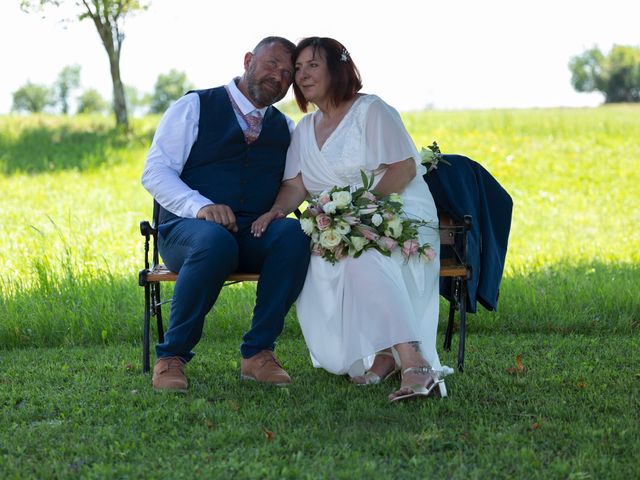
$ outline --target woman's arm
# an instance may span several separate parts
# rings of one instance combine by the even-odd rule
[[[254,236],[259,237],[265,232],[271,222],[275,219],[284,217],[293,212],[307,197],[308,193],[302,181],[300,173],[296,177],[282,182],[279,192],[273,205],[269,211],[262,215],[252,223],[251,232]]]
[[[274,203],[269,212],[278,212],[285,216],[291,213],[304,201],[308,194],[301,177],[300,172],[297,176],[291,179],[283,181],[278,194]]]
[[[399,162],[389,164],[385,170],[384,174],[373,190],[374,194],[380,197],[388,195],[392,193],[401,193],[404,189],[415,176],[416,174],[416,167],[415,160],[411,157]]]
[[[412,140],[403,123],[399,113],[392,107],[378,98],[373,100],[367,111],[364,130],[365,140],[364,161],[363,165],[367,171],[374,171],[382,173],[379,181],[372,189],[378,196],[383,196],[393,193],[401,193],[417,174],[417,168],[418,153]]]

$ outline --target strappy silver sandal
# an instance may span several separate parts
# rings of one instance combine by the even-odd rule
[[[369,370],[365,372],[362,376],[352,378],[351,381],[355,384],[361,386],[377,385],[383,382],[396,375],[400,370],[400,366],[395,362],[395,358],[391,352],[384,351],[376,352],[376,355],[388,356],[394,359],[394,368],[389,372],[382,377],[375,373]],[[362,382],[355,381],[356,378],[363,379]]]
[[[408,393],[397,396],[389,400],[392,402],[415,398],[420,396],[424,397],[440,395],[439,386],[445,381],[440,378],[438,372],[427,366],[422,366],[420,367],[413,367],[405,369],[402,373],[403,380],[407,373],[414,373],[422,375],[429,375],[432,381],[427,383],[427,385],[415,384],[401,386],[398,391],[404,390],[408,390]]]

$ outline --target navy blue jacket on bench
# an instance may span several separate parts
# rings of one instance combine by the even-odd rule
[[[499,296],[499,289],[504,268],[511,222],[513,203],[511,197],[489,172],[478,163],[464,156],[458,155],[446,154],[442,157],[450,164],[439,163],[437,168],[424,176],[432,194],[438,210],[446,213],[456,220],[462,220],[465,215],[472,215],[472,226],[468,236],[468,261],[472,269],[472,277],[467,286],[467,311],[475,314],[478,302],[488,310],[496,310]],[[451,278],[440,278],[440,294],[450,300],[451,296]]]

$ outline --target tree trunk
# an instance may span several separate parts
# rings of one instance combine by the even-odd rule
[[[119,65],[120,59],[121,44],[124,36],[120,34],[116,24],[112,25],[108,17],[100,18],[98,12],[92,12],[87,3],[83,2],[98,31],[109,58],[111,77],[112,77],[113,97],[113,108],[116,119],[116,124],[128,133],[128,117],[124,89],[120,75],[120,69]]]
[[[108,52],[109,56],[113,90],[113,107],[116,118],[117,125],[122,126],[126,132],[128,130],[128,116],[124,88],[120,75],[119,60],[119,56],[114,52]]]

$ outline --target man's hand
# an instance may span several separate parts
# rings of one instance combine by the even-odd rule
[[[266,230],[271,222],[276,219],[285,217],[284,213],[278,209],[279,210],[270,211],[262,215],[256,220],[252,224],[251,229],[251,233],[256,237],[260,237]]]
[[[229,231],[234,233],[238,231],[236,223],[236,218],[233,212],[229,206],[222,204],[211,204],[203,207],[197,212],[197,218],[217,223],[228,229]]]

